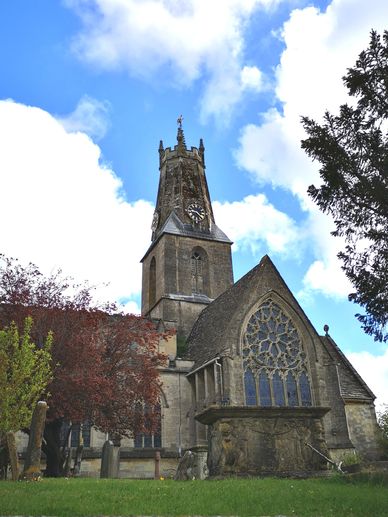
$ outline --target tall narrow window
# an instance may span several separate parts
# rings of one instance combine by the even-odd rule
[[[197,246],[193,248],[190,256],[191,260],[191,267],[192,293],[203,294],[211,296],[209,287],[209,262],[208,257],[206,251],[201,247]]]
[[[301,398],[302,406],[311,406],[312,404],[311,398],[310,385],[307,376],[305,372],[302,372],[299,379],[299,383]]]
[[[280,376],[278,371],[276,371],[272,378],[273,385],[274,401],[276,406],[284,406],[285,404],[284,393],[284,388],[283,381]]]
[[[250,369],[246,369],[244,376],[245,386],[246,401],[246,405],[257,405],[256,385],[256,381],[255,380],[254,375]]]
[[[286,383],[287,392],[288,404],[290,406],[298,406],[298,400],[297,387],[295,379],[292,373],[288,372]]]
[[[259,387],[260,405],[263,406],[270,406],[272,405],[271,394],[268,376],[266,372],[262,371],[259,375]]]
[[[196,250],[191,257],[191,262],[192,284],[192,293],[203,293],[203,259],[199,253]]]
[[[155,304],[156,300],[156,261],[154,256],[151,260],[149,272],[149,306],[150,308]]]

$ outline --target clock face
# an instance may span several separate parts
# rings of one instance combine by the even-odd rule
[[[152,231],[155,231],[157,227],[159,219],[159,215],[157,211],[155,211],[153,217],[151,228]]]
[[[199,204],[197,203],[193,203],[188,206],[187,211],[187,212],[189,216],[195,223],[198,223],[205,218],[205,211],[203,207]]]

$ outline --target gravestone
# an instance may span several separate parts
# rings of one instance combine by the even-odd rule
[[[184,455],[180,460],[174,479],[177,480],[183,480],[206,479],[208,476],[208,472],[206,460],[207,460],[207,448],[199,448],[195,452],[191,450],[186,451]]]
[[[112,440],[108,440],[103,444],[101,463],[100,478],[118,478],[119,476],[120,450],[120,446],[115,445],[115,444]]]

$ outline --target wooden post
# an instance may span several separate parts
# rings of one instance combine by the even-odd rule
[[[154,479],[160,479],[160,451],[156,451],[155,454],[155,468]]]

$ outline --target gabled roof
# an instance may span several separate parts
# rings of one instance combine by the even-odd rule
[[[374,394],[367,385],[335,342],[329,335],[324,336],[319,336],[329,354],[335,361],[338,367],[338,372],[341,396],[345,399],[374,399],[376,398]]]
[[[163,226],[159,232],[156,239],[154,240],[141,261],[145,260],[144,259],[153,248],[163,234],[167,234],[176,235],[198,239],[208,240],[222,242],[232,244],[232,241],[227,237],[223,231],[219,229],[217,225],[214,222],[209,230],[205,230],[195,227],[191,224],[186,224],[182,222],[176,213],[172,211],[166,220]]]

